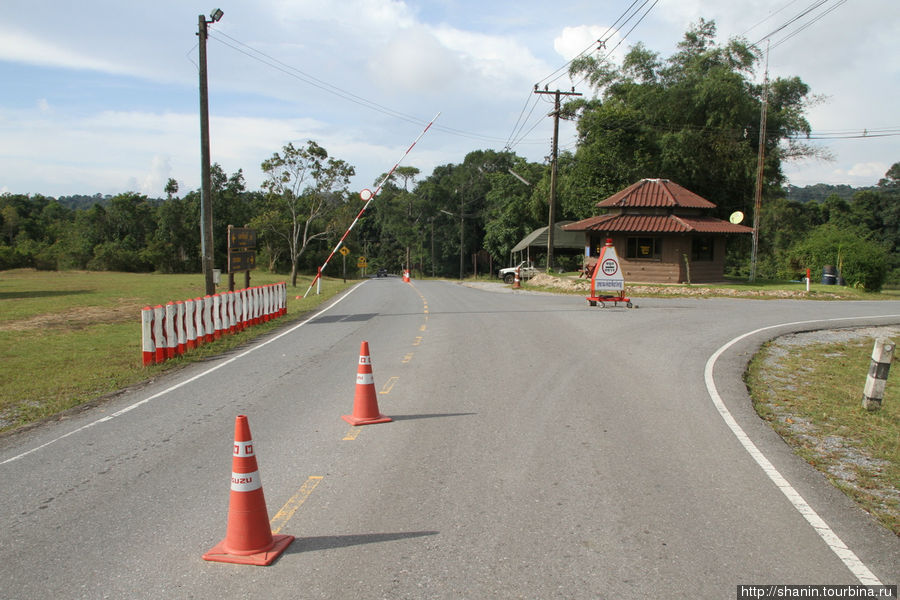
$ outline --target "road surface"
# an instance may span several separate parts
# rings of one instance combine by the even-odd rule
[[[753,412],[740,377],[747,361],[762,341],[793,330],[900,323],[899,302],[820,302],[723,299],[636,299],[639,309],[589,307],[581,297],[478,289],[449,282],[381,278],[360,284],[312,318],[220,358],[186,367],[87,411],[0,439],[0,576],[3,598],[717,598],[734,598],[738,584],[812,584],[899,583],[900,542],[799,459]],[[271,567],[256,567],[207,562],[200,557],[224,537],[228,511],[234,419],[242,413],[249,418],[273,530],[298,538]],[[394,422],[353,428],[340,418],[352,411],[359,351],[362,340],[369,342],[379,407]]]

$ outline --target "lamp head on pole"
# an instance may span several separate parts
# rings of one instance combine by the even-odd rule
[[[222,18],[224,14],[222,10],[218,8],[215,8],[210,14],[211,22],[218,22]]]

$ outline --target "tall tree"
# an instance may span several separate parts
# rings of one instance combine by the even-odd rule
[[[758,149],[760,112],[763,87],[750,79],[762,55],[743,40],[733,39],[721,46],[715,42],[715,22],[702,20],[687,31],[675,54],[665,60],[639,43],[629,51],[620,67],[591,56],[574,61],[571,69],[572,75],[585,76],[598,92],[598,98],[570,101],[566,110],[579,115],[579,142],[574,173],[582,190],[599,200],[644,177],[669,178],[717,204],[721,217],[737,210],[751,210]],[[782,161],[816,154],[816,148],[794,141],[811,130],[804,116],[810,88],[797,77],[772,81],[768,88],[768,122],[765,140],[765,183],[768,190],[783,184]]]
[[[262,186],[266,193],[264,214],[267,218],[257,222],[264,227],[267,234],[279,239],[285,244],[291,263],[291,285],[296,286],[299,259],[313,241],[325,238],[329,235],[331,223],[330,218],[337,206],[346,200],[347,187],[351,178],[355,173],[354,168],[345,161],[329,157],[326,149],[310,139],[305,147],[296,149],[291,142],[262,163],[261,167],[266,176]]]

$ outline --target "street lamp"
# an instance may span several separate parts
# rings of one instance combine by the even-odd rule
[[[207,20],[205,15],[198,15],[199,58],[200,118],[201,142],[201,238],[202,266],[205,282],[206,295],[215,295],[215,286],[213,274],[213,225],[211,201],[211,181],[208,101],[207,66],[206,50],[208,34],[208,24],[219,21],[224,14],[222,10],[217,8],[210,14],[211,20]]]

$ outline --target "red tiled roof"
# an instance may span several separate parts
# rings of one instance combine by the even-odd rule
[[[568,231],[590,231],[613,232],[642,233],[686,233],[690,232],[703,233],[752,233],[752,228],[732,223],[711,217],[689,217],[670,215],[650,215],[612,214],[592,217],[567,225],[562,228]]]
[[[671,181],[664,179],[643,179],[595,205],[601,208],[630,207],[654,208],[665,207],[708,208],[714,208],[715,204]]]

